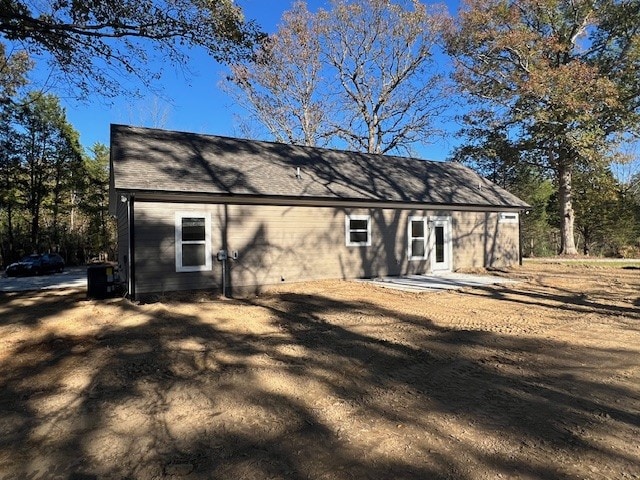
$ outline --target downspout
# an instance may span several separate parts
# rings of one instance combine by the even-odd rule
[[[223,250],[227,253],[227,259],[222,261],[223,273],[222,281],[223,280],[222,289],[223,297],[232,298],[233,294],[233,281],[231,269],[232,264],[231,259],[232,254],[229,250],[228,237],[229,219],[228,204],[224,203],[224,216],[222,246]]]
[[[128,288],[129,298],[134,301],[136,296],[135,287],[135,235],[134,209],[135,197],[132,193],[128,199],[128,211],[127,209],[129,234],[128,237]]]

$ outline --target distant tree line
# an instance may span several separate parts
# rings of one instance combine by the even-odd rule
[[[575,213],[575,236],[576,246],[580,254],[632,258],[640,258],[640,174],[629,164],[583,165],[573,171],[573,206]],[[561,224],[557,183],[552,172],[543,168],[534,161],[527,161],[526,152],[503,137],[493,136],[490,140],[474,145],[467,145],[455,150],[454,159],[470,166],[483,175],[527,201],[532,207],[522,216],[522,244],[524,257],[552,256],[561,251]],[[628,173],[614,175],[612,166]]]
[[[58,99],[53,95],[31,92],[16,102],[6,102],[0,106],[0,253],[2,264],[6,265],[26,254],[48,252],[59,252],[69,265],[83,263],[93,257],[106,254],[113,257],[115,239],[113,221],[108,214],[108,147],[97,143],[88,154],[80,146],[78,134],[68,121]]]

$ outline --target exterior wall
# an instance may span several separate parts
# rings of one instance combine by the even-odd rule
[[[207,212],[211,215],[212,232],[211,239],[213,256],[221,249],[238,252],[238,259],[229,261],[228,280],[234,290],[258,291],[261,285],[329,278],[357,278],[430,272],[430,259],[408,261],[408,218],[412,216],[451,215],[453,236],[453,269],[490,265],[495,266],[517,262],[518,240],[517,224],[497,224],[498,215],[472,212],[438,212],[431,210],[417,210],[284,206],[163,203],[137,201],[135,205],[135,269],[137,294],[196,289],[221,289],[223,265],[214,258],[212,271],[177,273],[175,267],[175,213],[179,211]],[[345,243],[345,214],[371,215],[371,246],[347,247]],[[460,252],[469,248],[474,252]]]
[[[420,273],[428,270],[427,261],[407,261],[407,223],[409,215],[416,215],[417,211],[352,209],[305,207],[281,207],[277,206],[239,207],[229,206],[229,249],[239,251],[239,260],[233,264],[232,274],[235,284],[247,286],[313,279],[374,277],[386,275],[398,275],[405,272]],[[348,247],[345,243],[345,218],[346,214],[359,215],[371,215],[371,246]]]
[[[453,257],[454,269],[490,267],[503,267],[519,263],[519,223],[503,223],[499,221],[500,216],[499,212],[453,212],[452,216],[453,228]]]
[[[216,267],[212,271],[200,272],[176,272],[175,259],[175,212],[179,211],[210,212],[213,221],[216,217],[218,205],[207,205],[140,202],[136,200],[134,211],[135,233],[134,237],[135,285],[136,295],[153,292],[158,293],[181,290],[216,289],[221,282]],[[216,246],[216,237],[212,234],[212,241]],[[217,222],[211,229],[215,231],[218,227]]]
[[[128,211],[128,203],[118,201],[114,203],[116,212],[117,230],[117,239],[118,243],[117,250],[117,261],[120,268],[120,278],[126,282],[128,279],[128,256],[129,234]]]

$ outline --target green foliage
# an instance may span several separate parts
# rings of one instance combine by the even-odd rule
[[[79,191],[77,201],[80,209],[82,226],[81,230],[84,231],[84,248],[94,256],[100,252],[107,252],[113,258],[115,239],[115,221],[109,215],[108,209],[109,195],[109,150],[107,146],[97,143],[91,148],[91,156],[84,156],[84,167],[85,175],[81,190]]]
[[[532,207],[522,218],[522,241],[523,255],[531,257],[553,256],[558,250],[557,240],[559,235],[559,229],[550,222],[550,211],[555,211],[555,206],[552,201],[554,189],[551,180],[535,176],[530,179],[529,183],[523,185],[520,194]]]
[[[461,89],[477,108],[467,116],[473,129],[481,119],[494,128],[503,129],[527,151],[526,159],[536,159],[539,166],[551,170],[557,183],[562,253],[575,253],[572,174],[581,169],[606,165],[622,136],[640,130],[640,82],[638,78],[640,63],[640,33],[637,28],[640,21],[638,2],[619,2],[611,0],[468,0],[460,12],[455,27],[447,34],[447,46],[456,63],[455,77]]]
[[[58,251],[72,264],[84,261],[99,252],[113,252],[114,229],[107,212],[108,182],[108,151],[105,146],[95,145],[92,157],[86,157],[80,146],[77,132],[68,122],[56,96],[33,92],[27,95],[18,103],[9,103],[0,108],[0,208],[0,254],[5,264],[33,251]]]
[[[509,140],[504,131],[476,129],[476,144],[468,144],[459,148],[454,152],[453,159],[471,167],[487,178],[517,195],[528,203],[532,207],[521,217],[523,254],[528,257],[547,256],[555,254],[557,250],[557,228],[552,224],[550,212],[554,207],[553,198],[554,189],[553,182],[545,175],[545,171],[533,162],[527,161],[518,145]]]
[[[16,135],[13,140],[20,159],[20,168],[15,183],[21,186],[22,196],[21,201],[29,212],[31,217],[30,238],[31,249],[40,249],[46,242],[49,249],[58,247],[60,240],[60,216],[70,208],[68,193],[73,189],[79,177],[78,169],[81,164],[81,150],[77,133],[66,120],[66,115],[55,96],[32,92],[15,109],[14,116]],[[42,214],[47,214],[46,238],[41,238],[41,218]]]
[[[576,228],[582,240],[583,254],[590,254],[595,245],[597,249],[596,253],[602,253],[612,249],[614,254],[618,244],[621,240],[628,236],[628,232],[621,231],[619,227],[624,227],[625,222],[621,222],[617,184],[609,169],[600,167],[584,168],[574,173],[574,206],[577,218]]]
[[[511,191],[527,202],[531,207],[522,218],[522,240],[523,254],[528,257],[536,257],[554,255],[558,252],[561,220],[558,215],[558,183],[546,168],[530,156],[526,143],[511,140],[505,130],[484,128],[480,123],[467,131],[469,142],[454,152],[453,159],[468,165],[499,185]],[[576,165],[573,176],[573,203],[576,215],[577,244],[585,255],[631,256],[640,254],[640,191],[639,184],[640,174],[631,177],[628,186],[613,176],[611,169],[599,163]]]
[[[39,3],[20,0],[1,0],[0,5],[0,34],[14,45],[25,49],[31,57],[45,55],[52,67],[63,76],[63,81],[80,89],[75,94],[86,95],[90,93],[115,94],[121,90],[120,74],[135,75],[148,86],[155,76],[147,67],[152,49],[162,58],[180,64],[185,63],[186,55],[183,46],[203,48],[219,61],[236,60],[250,54],[253,44],[263,37],[252,22],[245,22],[241,10],[230,0],[97,0],[67,1],[45,0]]]
[[[27,82],[26,74],[33,65],[25,51],[7,54],[5,45],[0,42],[0,104],[5,104],[11,101],[11,98],[16,95],[19,88],[25,86]]]

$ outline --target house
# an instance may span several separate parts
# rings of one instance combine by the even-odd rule
[[[178,290],[215,289],[237,294],[258,291],[265,285],[314,279],[346,279],[426,273],[476,267],[502,267],[520,262],[519,213],[529,205],[461,164],[333,150],[119,125],[111,125],[110,208],[118,223],[118,262],[131,297]]]

